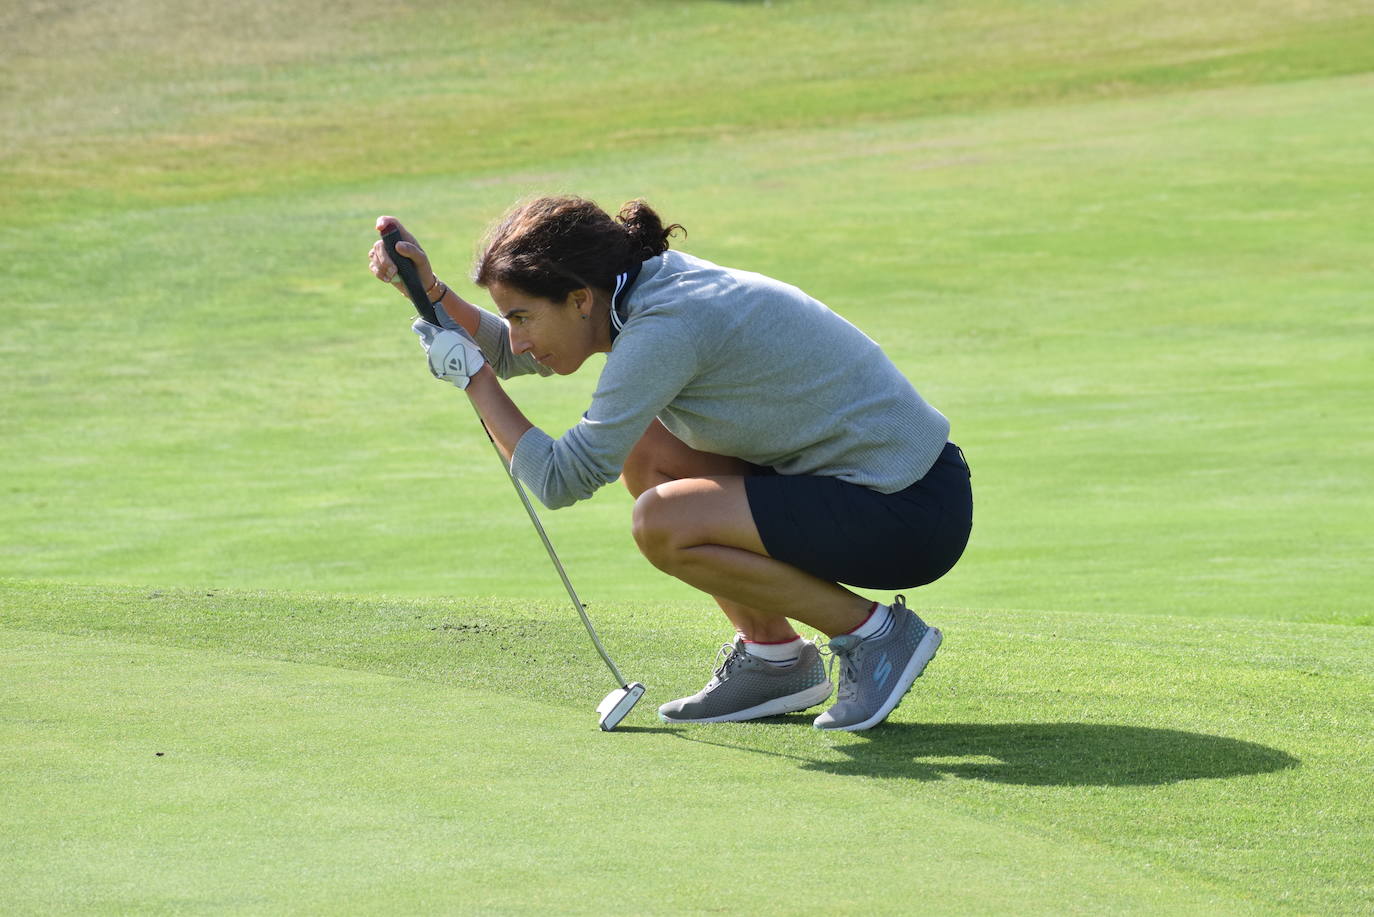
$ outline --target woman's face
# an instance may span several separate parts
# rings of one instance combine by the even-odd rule
[[[593,302],[589,290],[574,290],[562,304],[549,299],[531,296],[516,288],[493,281],[487,288],[502,317],[508,321],[512,351],[517,355],[528,353],[538,362],[562,376],[576,371],[592,353],[602,349],[590,318]]]

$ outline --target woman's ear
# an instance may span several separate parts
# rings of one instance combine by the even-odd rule
[[[565,305],[573,307],[580,313],[583,319],[588,318],[591,312],[594,299],[591,288],[582,288],[571,291],[568,295]]]

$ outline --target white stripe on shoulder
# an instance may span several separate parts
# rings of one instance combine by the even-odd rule
[[[617,301],[628,280],[628,272],[617,274],[616,281],[616,285],[612,295],[610,312],[611,322],[618,332],[622,329],[623,323],[619,316],[617,308]]]

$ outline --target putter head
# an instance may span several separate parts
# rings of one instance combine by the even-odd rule
[[[602,731],[612,731],[632,709],[645,692],[645,687],[642,683],[632,682],[622,688],[618,688],[609,693],[596,708],[600,715],[599,724]]]

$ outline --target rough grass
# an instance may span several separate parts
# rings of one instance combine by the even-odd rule
[[[6,123],[4,201],[28,207],[30,220],[60,219],[73,206],[121,209],[133,201],[189,203],[285,193],[307,186],[416,175],[500,175],[577,155],[682,146],[775,128],[810,128],[1076,100],[1124,97],[1368,72],[1374,35],[1367,6],[1357,0],[1232,2],[1205,5],[1139,0],[1099,4],[790,2],[782,4],[517,2],[498,5],[411,3],[383,15],[363,3],[211,4],[193,7],[157,0],[112,5],[21,0],[2,21],[8,53],[0,56]]]

